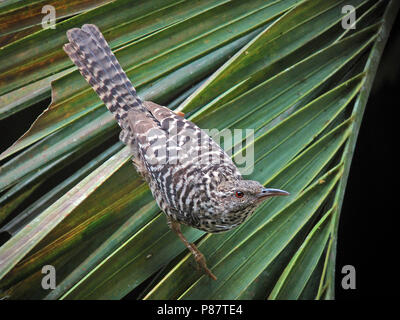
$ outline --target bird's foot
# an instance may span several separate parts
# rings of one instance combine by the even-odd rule
[[[185,245],[190,251],[194,256],[198,269],[203,269],[204,273],[208,275],[211,279],[216,280],[217,280],[216,276],[209,269],[206,264],[206,260],[204,256],[199,250],[196,246],[195,244],[191,243],[188,242],[181,231],[180,224],[176,221],[172,220],[171,218],[167,218],[168,225],[171,229],[173,231],[177,234],[179,238],[183,241]]]
[[[198,270],[201,269],[205,272],[204,273],[208,275],[211,279],[216,280],[218,279],[216,277],[207,266],[205,257],[204,256],[192,242],[191,245],[192,249],[193,247],[195,262],[196,260]]]

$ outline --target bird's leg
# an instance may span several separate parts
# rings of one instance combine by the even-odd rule
[[[173,230],[184,243],[185,245],[190,251],[193,254],[198,266],[202,268],[207,275],[214,280],[218,279],[215,276],[206,265],[206,260],[204,256],[195,245],[196,244],[191,243],[186,239],[181,231],[180,223],[168,218],[168,224],[172,231]]]

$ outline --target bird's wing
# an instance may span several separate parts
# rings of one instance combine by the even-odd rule
[[[159,163],[148,166],[148,169],[155,181],[157,181],[159,190],[161,190],[170,208],[178,210],[177,215],[187,215],[193,209],[193,205],[189,200],[195,191],[197,197],[201,194],[206,195],[206,189],[203,185],[209,183],[209,179],[216,178],[212,175],[219,172],[231,175],[231,178],[241,176],[231,159],[219,145],[194,123],[176,114],[169,109],[152,102],[145,101],[145,106],[160,123],[160,129],[168,133],[168,135],[159,140],[155,131],[153,136],[147,138],[152,144],[146,151],[147,157],[146,162],[156,159]],[[181,216],[178,220],[183,220]]]

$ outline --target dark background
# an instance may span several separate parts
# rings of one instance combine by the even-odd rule
[[[395,286],[396,274],[392,271],[397,263],[397,244],[395,219],[399,209],[394,204],[396,197],[400,197],[395,181],[395,163],[397,155],[394,151],[398,148],[397,131],[397,110],[400,98],[400,20],[398,15],[386,45],[364,115],[352,163],[340,219],[337,252],[336,279],[336,299],[385,298],[392,297]],[[356,270],[356,290],[344,290],[341,286],[342,275],[341,270],[343,265],[353,265]]]

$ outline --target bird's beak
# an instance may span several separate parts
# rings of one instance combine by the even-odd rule
[[[259,192],[259,198],[262,199],[269,197],[276,196],[286,196],[290,195],[290,193],[286,191],[278,189],[268,188],[263,188],[261,192],[260,194]]]

